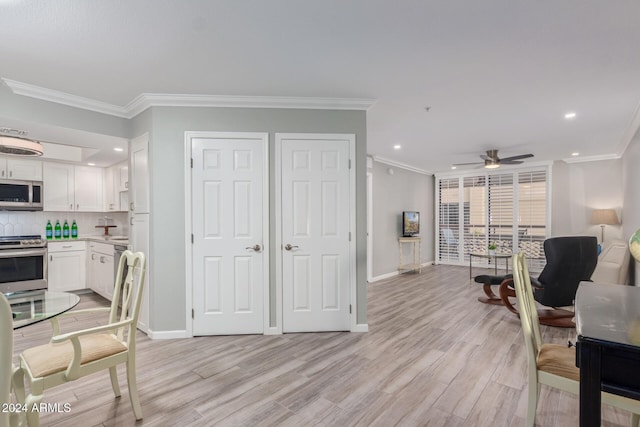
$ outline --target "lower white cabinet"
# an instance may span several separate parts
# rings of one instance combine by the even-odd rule
[[[58,242],[48,242],[48,289],[52,291],[64,291],[77,290],[86,288],[86,246],[84,241],[58,241]]]
[[[114,246],[111,244],[107,244],[95,242],[89,242],[88,275],[88,282],[91,289],[102,296],[110,300],[113,298],[114,283],[115,283],[114,271],[115,267],[114,262]]]

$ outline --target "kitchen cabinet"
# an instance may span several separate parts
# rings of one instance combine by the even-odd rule
[[[129,173],[130,177],[129,188],[129,197],[130,211],[137,213],[150,213],[150,197],[148,157],[148,135],[145,134],[132,140],[130,150],[130,162]]]
[[[113,244],[109,244],[94,242],[89,242],[88,275],[88,284],[91,289],[100,295],[110,300],[113,298],[114,285],[115,281],[114,248]]]
[[[14,179],[19,180],[42,181],[43,177],[42,166],[42,161],[17,159],[0,158],[0,179]]]
[[[129,207],[128,204],[127,190],[128,186],[128,165],[126,161],[125,162],[106,168],[104,172],[104,205],[106,211],[127,211]]]
[[[53,163],[44,163],[43,168],[44,194],[44,211],[104,212],[103,187],[103,170],[99,168]]]
[[[146,259],[147,267],[144,285],[144,291],[142,297],[142,302],[139,317],[138,328],[146,333],[149,329],[149,307],[150,295],[153,291],[149,287],[151,270],[149,266],[150,252],[149,235],[150,221],[150,214],[137,214],[131,216],[129,242],[133,252],[144,252]]]
[[[48,242],[48,272],[47,277],[49,291],[64,291],[77,290],[86,288],[86,246],[84,241],[60,241],[60,242]]]

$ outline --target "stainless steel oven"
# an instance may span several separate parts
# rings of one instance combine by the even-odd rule
[[[46,240],[42,240],[40,236],[0,236],[0,292],[5,293],[10,293],[38,289],[47,289],[47,244]]]

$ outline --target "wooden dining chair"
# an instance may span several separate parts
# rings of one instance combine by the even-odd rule
[[[11,410],[11,406],[5,406],[5,405],[18,404],[22,407],[32,405],[33,401],[25,401],[25,393],[23,375],[22,369],[12,363],[13,355],[13,317],[10,304],[4,294],[0,293],[0,404],[3,405],[0,411],[0,427],[17,427],[26,425],[26,419],[23,413],[17,410]]]
[[[579,389],[580,370],[575,366],[576,356],[575,348],[564,345],[544,343],[542,341],[539,320],[527,265],[523,254],[519,253],[512,256],[513,272],[513,279],[525,343],[528,362],[528,402],[526,422],[527,427],[534,426],[537,404],[541,385],[543,384],[578,395]],[[638,427],[640,408],[640,401],[635,400],[603,392],[601,402],[632,412],[631,426]]]
[[[122,364],[126,365],[129,396],[136,420],[142,419],[142,412],[138,397],[135,366],[135,342],[136,330],[142,298],[146,265],[145,256],[141,252],[133,253],[127,250],[121,256],[115,282],[113,298],[110,307],[87,309],[68,312],[52,319],[53,335],[49,343],[25,350],[20,357],[20,364],[30,385],[30,393],[27,398],[37,402],[41,400],[45,390],[105,369],[109,370],[112,388],[117,398],[121,395],[117,377],[117,365]],[[106,312],[110,314],[106,325],[63,334],[60,333],[59,318],[89,313]],[[38,412],[27,412],[28,426],[39,426]]]

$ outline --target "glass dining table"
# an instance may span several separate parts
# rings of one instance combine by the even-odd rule
[[[74,293],[43,290],[34,290],[36,291],[18,292],[5,295],[10,304],[13,315],[13,329],[17,329],[51,318],[63,313],[75,307],[80,302],[80,297]]]

